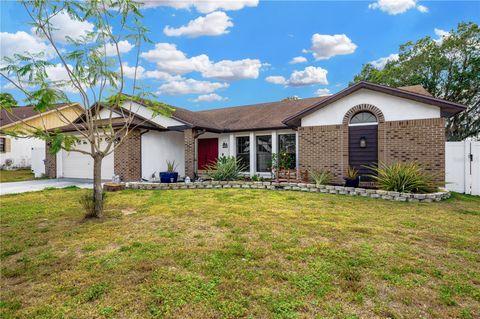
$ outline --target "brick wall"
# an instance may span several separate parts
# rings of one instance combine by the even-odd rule
[[[45,161],[45,175],[49,178],[56,178],[57,173],[57,169],[56,156],[49,153],[50,146],[47,142],[46,148]]]
[[[141,135],[139,130],[135,130],[130,132],[128,136],[124,140],[114,151],[114,171],[115,175],[119,175],[123,181],[137,181],[141,180]]]
[[[441,182],[445,181],[445,118],[437,118],[435,119],[430,119],[399,121],[385,122],[385,161],[388,163],[402,161],[415,161],[423,164],[426,170],[430,171],[435,174],[439,174],[436,181]]]
[[[379,123],[378,137],[379,151],[378,158],[379,162],[391,163],[401,161],[416,161],[420,163],[429,171],[438,174],[437,181],[443,183],[445,175],[445,119],[441,118],[430,119],[384,122]],[[342,183],[345,170],[348,168],[348,125],[334,125],[310,127],[300,127],[298,131],[299,135],[299,168],[303,170],[326,170],[332,173],[335,183]]]
[[[342,155],[343,149],[343,134],[342,125],[327,125],[329,126],[301,127],[298,129],[299,143],[299,166],[300,170],[306,170],[310,172],[317,170],[330,171],[334,178],[333,182],[340,183],[343,179],[343,159]]]
[[[194,129],[186,129],[184,132],[185,154],[185,176],[188,176],[193,180],[195,169],[194,164],[195,166],[195,158],[194,160],[195,152],[195,135],[196,133]]]

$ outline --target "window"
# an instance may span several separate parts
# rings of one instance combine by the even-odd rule
[[[272,150],[272,139],[271,135],[267,135],[263,136],[256,136],[257,162],[257,172],[271,172]]]
[[[376,118],[372,113],[368,112],[359,112],[352,117],[350,121],[350,124],[375,124],[377,123],[377,119]]]
[[[6,138],[0,138],[0,153],[5,153],[6,151]]]
[[[284,155],[287,163],[286,163],[288,167],[285,167],[291,169],[292,169],[296,167],[296,135],[294,134],[281,134],[279,135],[278,136],[278,149],[279,155],[283,158]]]
[[[246,166],[245,172],[250,170],[250,143],[249,136],[242,136],[236,138],[236,155],[239,160],[242,164]]]

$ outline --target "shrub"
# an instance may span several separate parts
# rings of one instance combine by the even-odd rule
[[[354,180],[355,179],[358,177],[358,173],[359,173],[357,169],[353,167],[348,167],[346,177],[348,179]]]
[[[176,165],[175,161],[166,161],[167,167],[167,172],[171,172],[171,173],[175,172],[176,169],[178,165]]]
[[[94,217],[96,216],[95,211],[95,206],[94,201],[93,194],[94,193],[90,192],[89,193],[82,195],[79,200],[80,205],[82,206],[84,210],[86,215],[84,216],[87,218]],[[106,197],[106,193],[103,193],[103,198],[102,205],[104,204]]]
[[[378,188],[389,191],[420,193],[434,192],[438,186],[434,181],[434,176],[425,171],[422,166],[414,162],[406,162],[404,163],[396,163],[390,164],[380,163],[378,167],[374,166],[365,166],[374,173],[367,176],[371,177],[376,183]]]
[[[331,175],[329,172],[325,171],[313,171],[311,174],[312,179],[314,180],[317,186],[322,185],[324,185],[330,183],[331,179]]]
[[[223,156],[218,159],[216,163],[207,166],[207,175],[215,180],[221,181],[225,181],[236,180],[240,178],[241,173],[246,170],[246,165],[242,164],[240,160],[233,156]]]

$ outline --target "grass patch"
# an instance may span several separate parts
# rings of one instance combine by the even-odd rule
[[[64,317],[71,318],[337,318],[480,318],[480,198],[455,194],[448,200],[438,203],[402,203],[327,194],[226,189],[218,190],[140,191],[127,190],[110,194],[106,202],[106,217],[100,220],[83,220],[84,212],[78,199],[89,190],[71,188],[2,196],[0,208],[1,260],[0,318]],[[136,214],[123,214],[126,210]]]
[[[17,170],[0,170],[0,183],[9,182],[25,181],[34,179],[34,175],[30,169],[21,169]]]

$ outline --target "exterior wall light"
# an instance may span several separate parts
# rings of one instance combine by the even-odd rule
[[[367,142],[365,137],[363,135],[360,139],[360,148],[366,148],[367,146]]]

